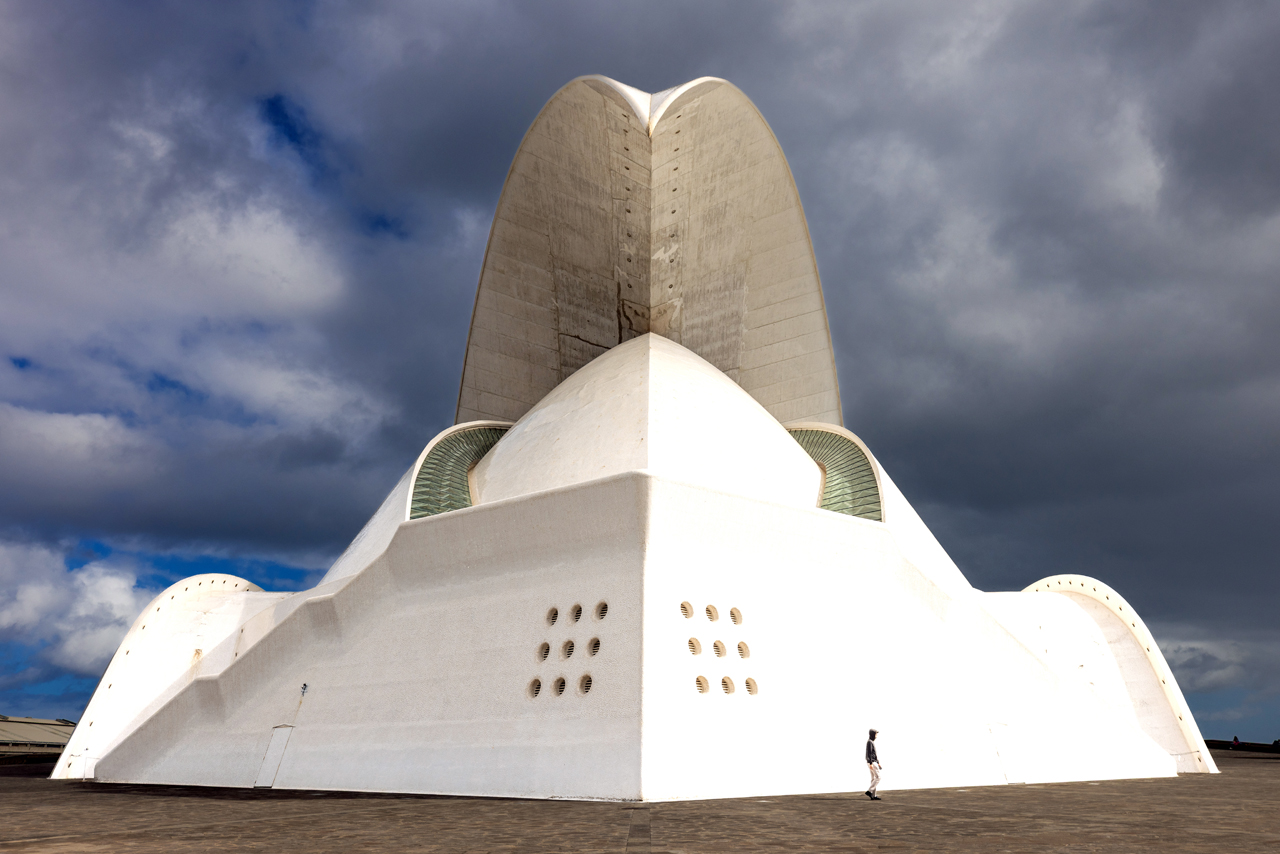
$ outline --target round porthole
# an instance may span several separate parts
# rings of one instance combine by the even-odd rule
[[[717,657],[724,657],[726,654],[726,647],[724,643],[716,639],[713,644],[714,651]]]
[[[581,620],[583,610],[581,604],[575,604],[572,608],[570,613],[572,621],[575,623]]]
[[[569,640],[564,643],[562,647],[562,654],[563,658],[568,659],[572,657],[575,648],[573,640]]]
[[[699,693],[705,694],[709,692],[709,683],[706,677],[700,675],[696,677],[696,687]]]
[[[554,607],[548,611],[546,618],[548,625],[554,626],[559,618],[558,609]]]
[[[680,608],[682,615],[686,618],[692,618],[693,612],[693,606],[688,602],[686,601],[681,603]]]
[[[566,685],[566,680],[562,677],[555,679],[553,686],[557,696],[563,695]]]
[[[545,661],[549,657],[550,647],[549,643],[543,642],[538,649],[538,659],[541,661]]]
[[[721,680],[721,685],[722,689],[725,694],[733,694],[735,690],[734,682],[727,676]]]
[[[540,680],[535,678],[530,682],[528,689],[529,696],[532,698],[537,698],[540,693],[542,685]]]
[[[697,639],[692,637],[688,639],[688,646],[689,650],[692,655],[699,655],[701,652],[701,645]]]
[[[590,675],[583,675],[579,682],[579,689],[581,693],[585,695],[591,690],[592,684],[592,679]]]
[[[589,655],[595,657],[598,653],[601,646],[601,642],[599,638],[593,638],[589,643]]]
[[[733,624],[738,625],[742,624],[743,620],[741,611],[737,607],[731,608],[730,617]]]
[[[595,616],[597,620],[603,620],[606,616],[608,612],[608,607],[607,603],[602,601],[596,605]]]
[[[713,622],[717,621],[719,617],[717,609],[712,605],[708,605],[705,610],[706,615],[708,619]]]
[[[738,653],[741,658],[745,659],[750,657],[750,651],[748,645],[744,642],[738,642],[737,647]]]
[[[758,692],[758,686],[756,682],[753,678],[747,678],[745,681],[745,685],[747,690],[750,695],[756,695]]]

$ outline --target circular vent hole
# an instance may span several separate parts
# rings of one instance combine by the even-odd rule
[[[600,602],[596,607],[595,615],[597,620],[602,620],[607,616],[608,610],[608,606],[606,602]]]
[[[750,657],[750,651],[748,645],[744,642],[738,642],[737,647],[738,653],[741,658],[745,659]]]
[[[565,642],[562,647],[562,654],[565,659],[572,657],[575,648],[572,640]]]
[[[549,656],[550,648],[549,643],[543,642],[538,649],[538,657],[540,661],[545,661]]]
[[[721,680],[721,685],[722,689],[725,694],[733,694],[735,690],[734,682],[727,676]]]
[[[553,685],[555,691],[558,696],[563,694],[566,686],[565,678],[561,677],[556,679]]]
[[[686,618],[692,618],[693,612],[693,606],[688,602],[686,601],[681,603],[680,608],[682,615]]]
[[[581,677],[579,684],[579,689],[584,696],[591,690],[592,684],[592,679],[590,675],[585,675]]]
[[[599,638],[593,638],[589,644],[589,655],[594,656],[598,654],[601,646],[601,642]]]
[[[699,655],[701,652],[701,647],[699,641],[695,638],[689,638],[688,645],[689,650],[692,655]]]
[[[745,685],[747,690],[750,695],[756,695],[758,692],[758,686],[756,682],[753,678],[747,678],[745,681]]]
[[[571,617],[573,622],[578,622],[581,618],[583,610],[581,605],[575,604],[571,610]]]
[[[530,698],[536,698],[540,693],[542,686],[541,681],[535,678],[530,682],[528,690]]]
[[[717,657],[724,657],[726,654],[726,649],[725,644],[718,640],[713,643],[714,650]]]
[[[730,615],[733,624],[738,625],[742,624],[743,620],[741,611],[737,607],[731,608]]]
[[[548,611],[546,619],[548,624],[554,626],[559,618],[558,609],[553,607]]]
[[[696,677],[696,686],[699,693],[705,694],[709,692],[709,683],[706,677],[700,675]]]
[[[719,617],[717,609],[713,605],[708,605],[705,610],[706,615],[709,620],[713,622],[717,621]]]

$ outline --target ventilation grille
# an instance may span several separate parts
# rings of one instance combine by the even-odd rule
[[[788,432],[813,459],[821,465],[826,473],[821,504],[822,509],[876,521],[883,521],[881,498],[873,466],[864,452],[855,442],[837,433],[812,429],[793,429]]]
[[[693,606],[688,602],[686,601],[681,603],[680,608],[682,615],[687,619],[693,617]]]
[[[440,439],[427,455],[415,476],[409,514],[410,519],[422,518],[472,506],[468,475],[471,469],[510,428],[487,426],[459,430]]]
[[[562,654],[565,659],[571,658],[575,650],[574,641],[570,640],[565,642],[562,648]]]
[[[576,604],[572,608],[570,614],[572,621],[575,623],[580,621],[583,610],[582,605]]]
[[[587,694],[591,690],[592,684],[592,679],[590,675],[585,675],[580,679],[579,688],[582,694]]]
[[[593,638],[589,644],[589,654],[593,657],[599,653],[601,645],[601,642],[599,638]]]
[[[608,610],[608,606],[606,602],[600,602],[596,608],[596,620],[603,620],[607,616]]]

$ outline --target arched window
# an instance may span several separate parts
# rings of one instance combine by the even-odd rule
[[[857,442],[842,433],[815,424],[802,427],[788,428],[788,432],[819,465],[824,471],[823,491],[820,508],[875,521],[883,521],[882,502],[874,465]]]
[[[469,481],[469,472],[507,431],[510,425],[501,426],[489,424],[458,425],[434,440],[423,458],[415,475],[408,518],[417,519],[471,506],[473,502]]]

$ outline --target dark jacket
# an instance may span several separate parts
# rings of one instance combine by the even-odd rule
[[[869,764],[878,763],[878,759],[874,742],[869,739],[866,745],[866,762]]]

